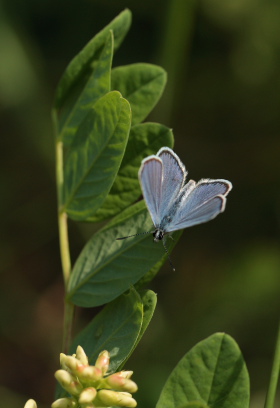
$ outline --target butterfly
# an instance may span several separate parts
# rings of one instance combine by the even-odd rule
[[[186,183],[187,172],[184,165],[176,154],[169,147],[162,147],[156,155],[149,156],[143,160],[139,172],[139,179],[143,195],[145,201],[155,228],[152,232],[155,242],[162,241],[166,252],[168,253],[165,243],[165,237],[175,231],[206,222],[214,218],[220,213],[224,211],[226,203],[226,197],[232,188],[232,184],[228,180],[220,179],[202,179],[196,183],[194,180],[190,180]],[[129,237],[118,238],[119,239],[125,239]],[[174,270],[174,268],[169,258],[170,262]],[[131,237],[139,234],[128,236]]]

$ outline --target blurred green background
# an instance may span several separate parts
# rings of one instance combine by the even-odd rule
[[[194,344],[216,331],[225,331],[236,339],[244,355],[251,376],[252,408],[262,407],[268,383],[279,315],[280,261],[279,243],[280,99],[280,3],[275,0],[156,0],[152,1],[62,0],[37,1],[3,0],[0,4],[0,44],[1,170],[0,174],[1,242],[0,248],[1,270],[0,300],[1,334],[0,401],[5,408],[22,407],[27,397],[37,399],[39,407],[48,406],[53,400],[54,380],[53,373],[58,367],[58,355],[60,351],[63,307],[63,289],[58,245],[54,161],[54,147],[50,111],[55,88],[66,65],[88,40],[127,6],[133,13],[132,28],[114,59],[114,66],[136,62],[148,62],[161,65],[168,71],[169,81],[162,99],[149,119],[172,127],[175,135],[175,151],[185,164],[191,178],[223,178],[231,180],[234,187],[229,196],[226,212],[212,222],[186,230],[171,256],[177,272],[171,273],[168,262],[150,287],[158,293],[158,306],[151,326],[126,367],[135,371],[134,378],[140,388],[136,398],[140,407],[153,407],[170,372],[180,359]],[[84,243],[94,230],[94,226],[70,223],[72,258],[77,256]],[[80,327],[95,314],[96,310],[78,311]]]

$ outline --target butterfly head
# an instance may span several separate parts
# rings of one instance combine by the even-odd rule
[[[159,229],[157,229],[153,232],[154,242],[158,242],[162,240],[163,239],[165,234],[163,230]]]

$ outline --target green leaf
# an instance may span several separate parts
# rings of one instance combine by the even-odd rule
[[[115,18],[115,19],[96,35],[93,38],[72,60],[67,67],[58,85],[55,98],[55,109],[60,109],[71,92],[73,87],[83,78],[90,76],[94,66],[94,61],[98,59],[104,45],[104,44],[108,37],[109,31],[112,30],[114,35],[114,47],[115,51],[119,47],[128,31],[131,23],[131,13],[127,8]]]
[[[84,220],[95,213],[105,199],[113,183],[119,168],[123,156],[127,141],[130,127],[130,107],[128,103],[119,93],[114,91],[107,94],[98,100],[94,106],[89,112],[85,119],[80,126],[66,158],[65,168],[64,197],[63,206],[62,210],[67,212],[70,217],[76,220]]]
[[[84,330],[82,330],[74,340],[70,350],[70,354],[75,353],[78,345],[83,347],[89,359],[90,364],[94,365],[99,353],[104,350],[110,351],[110,365],[108,374],[116,371],[121,364],[125,361],[130,354],[140,333],[143,317],[143,304],[141,298],[134,288],[131,289],[104,307],[104,308],[91,322]]]
[[[122,369],[122,368],[126,363],[126,362],[134,350],[137,346],[146,330],[151,320],[154,313],[157,302],[157,295],[151,290],[143,290],[139,292],[139,294],[143,303],[143,320],[139,334],[135,343],[131,349],[130,353],[128,354],[126,358],[118,368],[118,370]]]
[[[144,313],[143,318],[143,322],[141,328],[141,330],[137,339],[137,343],[135,346],[136,348],[136,346],[139,342],[147,328],[151,320],[155,310],[157,302],[157,297],[156,293],[151,290],[144,290],[139,292],[139,294],[143,303],[143,308],[144,306],[143,313]]]
[[[167,408],[188,407],[187,403],[200,402],[210,407],[221,408],[247,408],[249,405],[249,378],[246,366],[239,348],[235,341],[228,335],[221,333],[216,333],[196,345],[186,354],[173,371],[167,381],[163,389],[158,402],[155,408]]]
[[[116,217],[103,229],[97,232],[90,240],[83,249],[74,266],[70,280],[68,297],[74,304],[84,307],[91,307],[101,305],[114,299],[125,291],[136,282],[161,260],[167,256],[161,243],[154,243],[151,234],[139,235],[135,237],[117,241],[116,238],[153,230],[154,228],[144,202],[142,201],[128,208]],[[174,233],[174,241],[170,240],[170,248],[174,246],[178,238],[178,234]]]
[[[142,159],[152,154],[156,154],[159,149],[163,146],[173,147],[174,141],[172,130],[162,125],[155,123],[146,123],[136,125],[131,128],[126,150],[118,174],[112,187],[108,195],[102,205],[93,216],[88,218],[87,221],[98,222],[109,218],[119,213],[138,199],[141,194],[141,190],[138,178],[138,173]]]
[[[154,107],[158,101],[162,94],[166,83],[167,77],[166,73],[163,68],[155,65],[143,63],[129,65],[115,68],[112,71],[111,82],[111,89],[120,91],[123,96],[129,101],[132,111],[132,126],[144,120]]]
[[[65,102],[59,114],[58,125],[59,138],[63,140],[64,145],[69,146],[71,143],[80,124],[86,116],[90,109],[98,99],[110,91],[111,75],[111,68],[113,53],[113,33],[110,31],[101,53],[94,65],[94,69],[90,73],[89,77],[85,76],[77,83],[71,94]]]

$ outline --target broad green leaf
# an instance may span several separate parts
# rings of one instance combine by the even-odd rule
[[[59,113],[58,126],[59,137],[67,147],[70,145],[80,124],[86,116],[90,109],[98,99],[110,91],[111,73],[111,68],[113,53],[113,33],[110,31],[99,58],[95,61],[94,68],[87,79],[86,75],[76,86],[74,90],[66,101]]]
[[[126,362],[138,344],[146,330],[151,320],[154,313],[157,302],[157,296],[153,291],[149,290],[144,290],[139,292],[139,294],[143,303],[143,320],[139,334],[135,343],[129,354],[128,354],[126,358],[118,368],[119,371],[126,363]]]
[[[141,298],[133,287],[130,290],[107,305],[103,309],[91,322],[84,330],[82,330],[74,340],[70,350],[70,354],[75,352],[78,345],[83,347],[89,359],[90,364],[94,365],[99,353],[104,350],[110,351],[110,367],[108,373],[115,372],[118,368],[127,358],[131,352],[139,335],[142,324],[143,316],[143,304]]]
[[[142,277],[162,259],[166,257],[162,243],[157,244],[153,242],[152,234],[139,235],[135,237],[117,241],[116,238],[153,230],[154,228],[144,202],[142,201],[128,208],[112,220],[106,227],[95,234],[86,245],[82,251],[75,264],[71,275],[68,294],[67,296],[74,304],[84,307],[91,307],[100,305],[110,302],[125,291]],[[178,234],[174,233],[174,241],[169,240],[168,246],[172,248],[178,238]]]
[[[249,404],[249,378],[246,366],[239,348],[235,341],[228,335],[221,333],[216,333],[196,345],[186,354],[173,371],[167,381],[163,389],[158,402],[155,408],[175,408],[188,406],[187,403],[191,403],[200,402],[210,407],[221,408],[248,408]]]
[[[128,31],[131,23],[131,12],[127,9],[122,12],[109,24],[102,30],[92,38],[86,46],[72,60],[67,67],[58,85],[55,100],[55,109],[60,109],[71,93],[73,88],[82,78],[89,77],[94,67],[94,61],[98,59],[107,38],[110,30],[112,30],[114,35],[114,47],[115,51],[119,47]]]
[[[107,94],[98,100],[94,106],[89,112],[85,119],[80,126],[71,146],[66,159],[64,175],[65,173],[63,210],[72,218],[76,220],[84,220],[95,213],[105,199],[113,183],[119,168],[123,156],[127,141],[130,127],[130,105],[119,93],[114,91]]]
[[[143,63],[129,65],[115,68],[112,71],[111,82],[111,89],[120,91],[123,96],[129,101],[132,111],[132,126],[144,120],[154,107],[158,101],[162,94],[166,83],[167,77],[166,73],[163,68],[155,65]]]
[[[86,221],[96,222],[104,220],[114,216],[136,201],[141,194],[141,190],[138,178],[138,173],[142,159],[152,154],[156,154],[159,149],[163,146],[173,147],[174,141],[172,130],[162,125],[155,123],[146,123],[136,125],[131,128],[126,150],[118,174],[112,187],[108,195],[102,205],[92,217]]]

